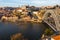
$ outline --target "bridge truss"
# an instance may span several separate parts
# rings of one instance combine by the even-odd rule
[[[59,31],[60,33],[60,17],[59,13],[56,12],[58,11],[52,10],[47,10],[44,14],[42,20],[50,26],[54,31],[58,32]]]

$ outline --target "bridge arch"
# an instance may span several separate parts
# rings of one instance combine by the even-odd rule
[[[42,20],[49,25],[54,31],[60,31],[60,25],[59,24],[58,16],[54,10],[48,10],[44,14]],[[53,18],[54,21],[54,24],[53,24],[54,26],[52,26],[52,23],[51,24],[49,23],[48,18],[50,21],[53,21],[50,18]],[[54,24],[55,24],[55,25]]]

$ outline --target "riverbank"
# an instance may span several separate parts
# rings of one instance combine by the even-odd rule
[[[13,22],[22,21],[26,21],[37,22],[42,22],[42,18],[41,18],[37,16],[36,17],[38,18],[32,17],[32,18],[29,16],[28,15],[20,18],[17,17],[19,16],[14,15],[12,16],[2,16],[1,21],[6,22],[4,21],[9,22]]]

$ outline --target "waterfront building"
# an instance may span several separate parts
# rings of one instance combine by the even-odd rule
[[[4,21],[16,22],[18,19],[18,17],[14,15],[13,14],[13,18],[12,16],[8,17],[6,16],[2,16],[1,20]]]

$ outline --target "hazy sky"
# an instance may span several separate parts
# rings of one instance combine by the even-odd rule
[[[24,5],[30,5],[37,6],[41,6],[54,5],[59,4],[60,6],[60,0],[0,0],[0,6],[17,6],[21,5],[19,6]]]

